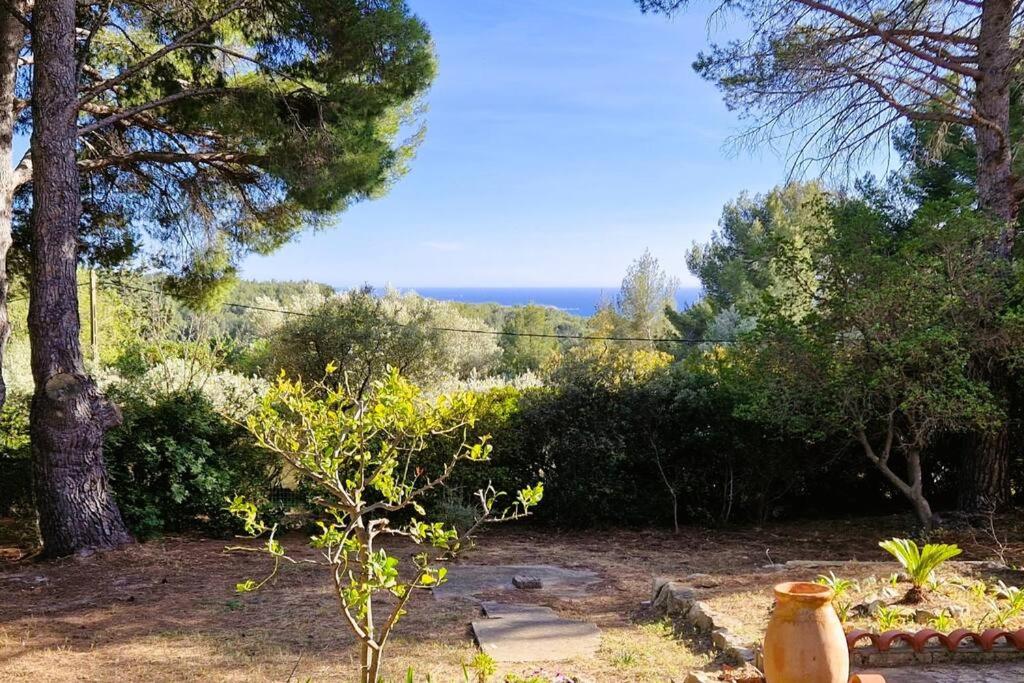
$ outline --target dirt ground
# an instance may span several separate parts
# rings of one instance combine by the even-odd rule
[[[12,537],[0,537],[0,681],[350,681],[355,667],[355,651],[338,615],[322,568],[309,565],[284,568],[278,578],[257,594],[236,595],[232,589],[239,580],[260,576],[268,566],[262,556],[223,553],[225,541],[179,537],[168,538],[85,558],[41,562],[23,556]],[[583,599],[543,601],[567,618],[593,621],[602,628],[602,646],[596,658],[545,666],[544,672],[584,676],[600,682],[680,680],[687,670],[715,667],[706,645],[644,611],[653,577],[707,573],[720,583],[715,592],[725,601],[730,593],[763,592],[764,600],[748,610],[756,617],[765,610],[771,584],[784,578],[763,569],[764,564],[798,560],[885,560],[877,540],[906,533],[907,520],[886,518],[720,530],[688,528],[676,535],[665,531],[603,531],[562,533],[524,528],[491,529],[462,561],[477,564],[548,564],[595,570],[603,579],[592,596]],[[462,665],[476,653],[467,625],[480,611],[469,601],[437,601],[427,594],[417,596],[390,644],[387,680],[404,681],[407,668],[414,667],[418,682],[430,674],[435,683],[463,680]],[[994,545],[965,533],[944,539],[961,543],[967,559],[991,559]],[[1006,553],[1022,558],[1024,534],[1010,529]],[[524,665],[499,668],[500,673],[530,674],[538,668]],[[290,545],[301,547],[302,536],[293,536]]]

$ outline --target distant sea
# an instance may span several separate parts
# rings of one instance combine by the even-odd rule
[[[413,291],[425,297],[441,300],[469,303],[494,303],[506,306],[512,306],[532,304],[557,308],[575,315],[590,316],[602,302],[614,302],[618,292],[618,288],[582,287],[462,287],[410,287],[397,289],[403,292]],[[699,299],[700,290],[696,288],[681,288],[677,293],[677,306],[682,309]]]

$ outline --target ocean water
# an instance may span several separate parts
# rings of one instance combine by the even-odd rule
[[[414,291],[422,296],[440,300],[470,303],[494,303],[506,306],[534,304],[557,308],[572,314],[586,316],[592,315],[602,302],[613,302],[618,294],[618,288],[582,287],[413,287],[399,289],[403,292]],[[677,307],[684,308],[699,298],[700,290],[696,288],[681,288],[677,293]]]

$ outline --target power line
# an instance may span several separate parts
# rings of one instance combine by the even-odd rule
[[[12,303],[20,301],[27,300],[30,298],[27,294],[23,296],[14,297],[6,299],[8,303]],[[89,281],[85,281],[77,283],[76,289],[84,287],[89,285]]]
[[[636,337],[572,335],[552,333],[508,332],[503,331],[431,326],[397,323],[399,327],[417,327],[428,330],[455,333],[478,334],[507,337],[540,338],[579,341],[606,341],[629,342],[697,344],[708,343],[733,343],[734,340],[710,339],[693,340],[678,338],[654,338]],[[227,307],[303,317],[316,317],[316,314],[231,302],[224,302],[221,307]],[[120,283],[116,283],[116,287],[157,295],[165,295],[161,291]]]

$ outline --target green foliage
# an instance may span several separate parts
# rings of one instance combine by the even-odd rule
[[[147,125],[108,127],[81,151],[84,163],[100,163],[84,183],[82,241],[90,260],[108,265],[141,256],[171,275],[170,288],[194,303],[205,301],[233,275],[235,265],[245,254],[270,252],[310,226],[356,202],[382,195],[405,170],[423,135],[416,104],[432,82],[436,69],[429,32],[403,0],[289,0],[256,6],[214,2],[180,13],[161,6],[135,5],[109,14],[84,58],[91,72],[126,76],[120,87],[104,90],[93,102],[104,113],[145,107]],[[220,15],[224,17],[199,33],[196,44],[174,50],[130,78],[127,73],[143,53],[156,53],[176,36],[190,35],[200,17]],[[101,164],[111,156],[134,163]],[[145,150],[144,159],[135,162],[131,152]],[[199,92],[202,96],[180,97],[183,92]],[[163,100],[161,107],[145,106]]]
[[[470,680],[469,670],[472,670],[475,683],[487,683],[494,676],[497,671],[497,664],[491,656],[484,652],[478,652],[472,659],[467,666],[464,667],[464,678],[468,683]]]
[[[961,554],[961,550],[956,545],[946,544],[926,544],[921,549],[913,540],[895,538],[878,543],[880,547],[892,555],[902,566],[907,573],[913,585],[919,588],[924,587],[933,577],[935,571],[945,562]]]
[[[990,429],[1006,415],[987,385],[973,371],[971,361],[981,351],[1006,356],[1017,352],[1007,343],[1011,330],[997,314],[1006,298],[1006,282],[982,245],[993,235],[993,226],[967,209],[947,205],[923,207],[911,224],[887,212],[883,203],[856,199],[839,201],[830,208],[832,220],[821,227],[821,239],[779,245],[772,261],[785,272],[813,274],[814,308],[797,316],[766,294],[760,302],[757,329],[734,351],[752,385],[745,411],[755,420],[816,439],[839,433],[858,444],[865,458],[912,502],[923,525],[931,524],[931,511],[924,494],[925,476],[921,455],[942,434]],[[905,474],[889,467],[896,453],[908,462]]]
[[[942,611],[928,621],[928,625],[935,630],[945,633],[952,631],[956,625],[955,619],[946,611]]]
[[[847,621],[851,608],[851,603],[843,599],[848,591],[857,587],[857,582],[852,580],[838,578],[832,571],[827,575],[820,575],[815,582],[828,587],[833,590],[833,596],[832,603],[842,623]]]
[[[0,409],[0,458],[11,459],[29,457],[29,421],[30,397],[23,394],[9,395],[4,405]]]
[[[448,568],[436,564],[441,557],[450,557],[465,547],[482,523],[517,519],[528,514],[542,499],[543,485],[522,488],[506,505],[506,494],[489,486],[477,492],[479,507],[476,523],[462,533],[440,522],[428,521],[423,496],[445,485],[460,462],[485,463],[492,449],[486,434],[470,442],[466,436],[477,420],[476,396],[462,393],[430,400],[391,367],[364,393],[334,379],[339,367],[328,364],[326,381],[307,383],[281,375],[246,423],[259,445],[283,458],[320,493],[315,513],[319,530],[309,541],[321,559],[309,560],[326,568],[343,615],[360,645],[362,683],[377,683],[385,645],[415,592],[444,583]],[[240,593],[263,587],[283,562],[296,562],[275,537],[277,529],[262,522],[253,503],[239,495],[230,501],[229,510],[242,521],[248,534],[266,539],[262,547],[240,547],[235,550],[263,552],[274,558],[274,572],[260,582],[250,578],[238,584]],[[413,557],[411,573],[399,573],[400,560],[377,545],[381,535],[398,535],[425,549]],[[439,463],[423,458],[428,439],[453,435],[448,457]],[[375,600],[384,593],[395,601],[382,620],[376,618]],[[404,512],[406,522],[396,523]]]
[[[241,493],[256,499],[265,499],[276,478],[279,460],[266,450],[257,447],[244,429],[222,417],[202,394],[195,390],[159,395],[151,401],[135,395],[119,395],[125,421],[106,436],[105,450],[111,481],[118,503],[128,525],[141,538],[168,532],[198,530],[214,535],[240,530],[233,517],[222,510],[225,496]]]
[[[516,392],[505,388],[480,395],[481,414],[476,432],[494,434],[496,447],[488,464],[464,470],[453,478],[454,487],[471,491],[491,480],[499,489],[541,476],[546,485],[545,505],[537,511],[536,519],[566,526],[667,524],[672,522],[674,492],[679,520],[722,523],[737,519],[765,519],[791,503],[782,500],[787,493],[795,500],[811,492],[829,501],[837,491],[848,489],[848,479],[835,477],[834,488],[821,489],[812,475],[820,466],[802,442],[781,437],[767,437],[758,424],[733,414],[741,395],[716,362],[670,367],[670,357],[656,350],[580,345],[565,354],[544,388]],[[763,465],[767,457],[780,466],[767,470]]]
[[[0,516],[15,513],[25,513],[32,509],[32,474],[29,438],[29,397],[21,394],[8,395],[6,402],[0,409]]]
[[[480,324],[462,318],[444,304],[424,299],[415,295],[399,295],[393,291],[378,297],[370,289],[360,289],[327,299],[302,315],[285,318],[270,334],[265,357],[259,361],[266,373],[271,376],[283,369],[290,375],[308,378],[320,377],[326,364],[333,363],[340,369],[333,379],[348,382],[356,390],[364,390],[382,376],[387,365],[400,368],[404,375],[426,386],[447,376],[465,376],[476,370],[487,372],[498,356],[497,342],[489,335],[459,334],[447,332],[445,328],[481,328]]]
[[[1001,579],[995,589],[996,596],[1006,601],[1006,608],[1017,614],[1024,612],[1024,591],[1018,587],[1006,585]]]
[[[525,336],[529,335],[556,335],[555,322],[549,314],[549,309],[535,305],[527,305],[514,308],[506,318],[502,330],[506,335],[499,340],[502,350],[501,367],[504,372],[515,375],[530,371],[538,371],[547,363],[558,350],[560,346],[557,339],[543,336]]]
[[[665,313],[666,309],[674,310],[676,306],[676,295],[679,285],[678,280],[664,272],[656,258],[648,250],[630,265],[622,282],[616,303],[617,312],[625,323],[623,330],[627,336],[646,339],[662,338],[668,328],[668,322]]]
[[[700,279],[710,306],[708,321],[723,310],[735,309],[743,316],[756,313],[760,301],[765,297],[797,314],[810,308],[810,290],[807,285],[814,273],[804,268],[783,268],[776,258],[780,245],[788,245],[805,255],[828,234],[829,218],[825,191],[816,183],[790,183],[761,196],[751,197],[745,194],[724,207],[718,229],[706,245],[694,245],[687,257],[688,266]]]
[[[881,631],[888,631],[896,629],[906,622],[906,616],[899,608],[888,606],[881,606],[878,611],[875,617],[876,623]]]

